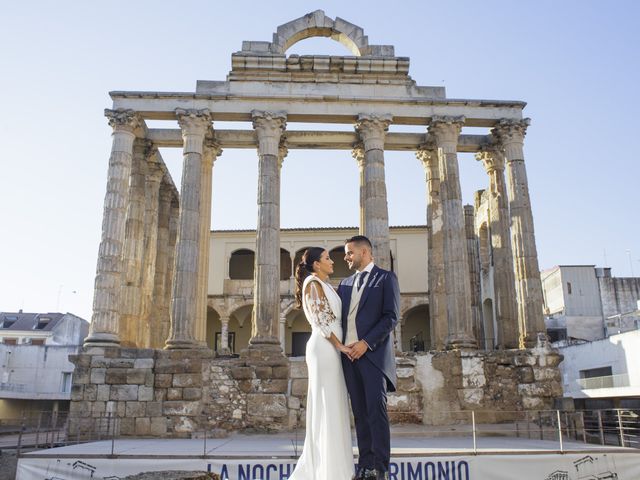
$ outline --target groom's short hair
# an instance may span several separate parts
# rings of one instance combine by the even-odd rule
[[[372,252],[372,244],[371,242],[366,236],[362,235],[357,235],[352,237],[345,240],[345,245],[349,243],[353,243],[361,247],[366,245]]]

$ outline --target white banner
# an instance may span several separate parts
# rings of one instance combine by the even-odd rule
[[[589,479],[640,480],[640,453],[625,453],[619,452],[603,453],[582,453],[556,454],[481,455],[412,457],[392,458],[389,480],[584,480]],[[241,460],[178,458],[80,458],[31,458],[27,457],[19,459],[16,480],[56,480],[89,479],[115,480],[141,472],[172,470],[202,470],[220,473],[223,480],[286,480],[294,469],[295,460]]]

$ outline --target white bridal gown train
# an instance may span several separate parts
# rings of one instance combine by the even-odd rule
[[[324,282],[311,274],[303,283],[303,310],[312,328],[312,333],[306,347],[306,361],[308,368],[308,390],[306,408],[306,432],[303,450],[290,480],[350,480],[354,473],[353,452],[351,438],[349,404],[339,351],[327,340],[333,332],[338,339],[342,339],[341,314],[341,300],[331,285]]]

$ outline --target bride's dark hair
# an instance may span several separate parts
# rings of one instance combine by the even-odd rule
[[[295,294],[296,308],[298,309],[302,308],[302,289],[305,278],[313,272],[313,266],[314,262],[319,261],[325,249],[320,247],[310,247],[303,254],[300,263],[296,266],[295,277],[296,285]]]

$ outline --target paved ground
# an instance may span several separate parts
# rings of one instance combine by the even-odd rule
[[[16,451],[4,449],[0,451],[0,479],[5,480],[13,480],[16,474],[17,460]]]

